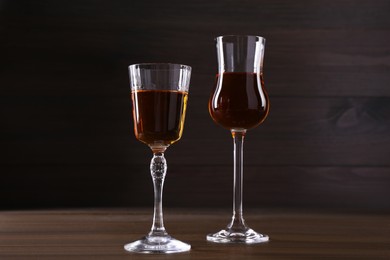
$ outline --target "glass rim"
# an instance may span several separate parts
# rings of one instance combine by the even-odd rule
[[[129,69],[136,68],[146,69],[153,70],[160,70],[181,69],[185,69],[191,71],[192,67],[188,65],[176,63],[135,63],[137,64],[132,64],[128,66]]]
[[[263,36],[251,35],[220,35],[222,36],[218,36],[213,39],[216,41],[217,41],[224,38],[256,38],[265,42],[266,38],[262,37]]]

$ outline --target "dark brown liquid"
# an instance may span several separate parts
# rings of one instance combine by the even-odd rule
[[[180,139],[183,129],[188,93],[184,92],[166,90],[138,90],[132,92],[133,110],[134,128],[135,134],[137,139],[151,146],[169,145]]]
[[[239,130],[244,129],[248,129],[256,127],[264,121],[269,111],[269,101],[268,96],[264,88],[263,83],[262,76],[255,73],[237,72],[226,72],[221,75],[217,75],[215,87],[209,101],[209,111],[211,116],[215,122],[226,128]]]

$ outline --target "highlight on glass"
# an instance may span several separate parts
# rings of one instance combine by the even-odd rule
[[[135,64],[129,66],[129,70],[131,89],[131,96],[133,107],[134,132],[137,139],[149,146],[153,153],[153,157],[150,164],[150,169],[154,187],[154,210],[153,223],[150,232],[144,237],[134,242],[129,243],[124,246],[125,250],[132,252],[145,253],[175,253],[189,251],[191,247],[189,244],[182,242],[171,237],[165,229],[163,221],[162,198],[164,182],[167,170],[167,165],[164,153],[168,147],[179,140],[182,136],[184,125],[191,72],[191,67],[186,65],[163,63],[150,63],[146,64]]]
[[[250,36],[230,35],[217,37],[216,42],[218,62],[218,72],[216,76],[215,84],[210,97],[208,106],[210,115],[216,123],[230,131],[234,142],[234,171],[233,194],[233,214],[232,219],[225,229],[220,230],[219,232],[207,235],[207,240],[211,242],[222,243],[244,243],[248,244],[265,242],[269,240],[268,236],[257,232],[247,226],[243,217],[243,142],[248,129],[252,129],[260,125],[267,117],[269,110],[269,99],[264,86],[263,75],[263,60],[265,44],[265,38],[257,36]]]

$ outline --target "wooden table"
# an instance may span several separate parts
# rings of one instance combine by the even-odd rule
[[[226,225],[230,217],[230,211],[182,209],[165,209],[165,224],[170,234],[193,245],[189,253],[166,255],[148,255],[127,253],[123,249],[123,245],[146,234],[151,226],[151,209],[94,209],[90,210],[62,210],[6,211],[0,212],[0,259],[164,259],[352,259],[390,259],[390,215],[323,213],[314,213],[283,211],[261,211],[247,210],[246,219],[252,228],[270,235],[271,241],[265,244],[251,245],[221,245],[206,242],[205,235],[209,232],[216,231]]]

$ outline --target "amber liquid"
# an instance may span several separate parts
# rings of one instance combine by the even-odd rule
[[[181,137],[183,130],[188,94],[187,92],[174,91],[168,90],[138,90],[131,93],[133,104],[134,131],[137,139],[151,146],[166,146],[178,141]]]
[[[269,99],[264,87],[262,76],[255,73],[237,72],[225,72],[225,73],[217,75],[215,86],[209,101],[209,112],[214,121],[225,128],[238,130],[254,128],[264,121],[269,111]]]

